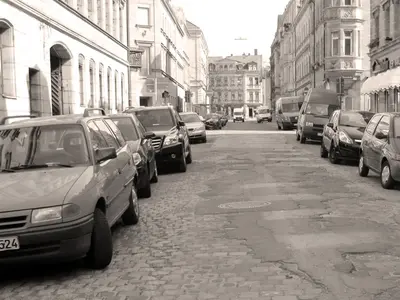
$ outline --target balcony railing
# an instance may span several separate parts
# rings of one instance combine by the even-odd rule
[[[345,57],[341,56],[343,57],[327,57],[325,60],[326,71],[345,70],[350,70],[359,71],[363,70],[362,61],[362,59],[358,57]]]
[[[351,19],[358,20],[363,20],[363,12],[361,8],[359,7],[349,7],[345,6],[347,7],[329,7],[325,9],[325,19],[328,20],[348,19],[351,20]]]

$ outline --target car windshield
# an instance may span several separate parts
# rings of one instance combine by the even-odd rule
[[[240,112],[234,112],[234,115],[242,115],[244,113]]]
[[[197,114],[182,114],[181,116],[182,120],[186,123],[192,123],[201,122],[201,120]]]
[[[260,114],[268,114],[269,113],[269,109],[261,109],[257,112]]]
[[[372,118],[374,114],[373,113],[365,112],[342,112],[340,116],[339,124],[343,126],[356,127],[360,127],[365,128],[370,120]]]
[[[336,105],[325,104],[311,103],[310,103],[307,107],[305,113],[311,115],[323,117],[328,117],[336,110],[340,108]]]
[[[136,128],[131,118],[124,117],[126,118],[111,118],[120,130],[123,136],[126,141],[137,141],[139,138]]]
[[[144,110],[138,111],[137,110],[136,115],[140,122],[146,127],[170,126],[172,127],[174,126],[174,122],[171,113],[169,109],[155,109],[153,110]]]
[[[67,167],[80,164],[89,164],[88,148],[82,126],[78,125],[51,125],[47,126],[24,127],[5,130],[0,130],[0,160],[1,170],[14,170],[35,167],[63,166]]]
[[[301,103],[299,108],[299,103],[297,102],[293,103],[283,103],[282,106],[282,112],[299,112],[301,105]]]
[[[206,117],[206,119],[218,119],[219,118],[218,115],[212,114],[208,114]]]

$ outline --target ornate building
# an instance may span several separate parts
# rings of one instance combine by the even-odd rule
[[[126,1],[104,0],[93,1],[85,0],[33,0],[29,1],[0,1],[0,10],[4,17],[0,21],[0,48],[1,54],[0,83],[0,115],[22,115],[32,113],[42,115],[55,115],[82,112],[85,107],[103,107],[110,111],[121,111],[128,103],[127,11]]]
[[[230,114],[233,108],[241,107],[245,107],[247,117],[252,117],[255,109],[263,103],[263,90],[261,82],[262,78],[262,55],[258,55],[257,50],[254,50],[253,56],[250,53],[239,56],[232,55],[227,57],[209,57],[209,76],[208,89],[214,109],[222,110]]]

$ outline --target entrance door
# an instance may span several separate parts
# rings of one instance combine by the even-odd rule
[[[53,116],[57,115],[61,115],[63,113],[62,100],[62,59],[57,56],[53,55],[50,56],[51,72],[51,92],[52,110],[52,114]]]
[[[140,106],[150,106],[150,97],[140,97]]]
[[[39,114],[40,114],[40,102],[41,94],[40,77],[40,73],[39,71],[35,69],[29,68],[29,83],[28,81],[29,94],[30,114],[34,115]]]

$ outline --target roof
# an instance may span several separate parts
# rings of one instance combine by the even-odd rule
[[[260,66],[262,66],[262,55],[251,55],[245,54],[247,55],[236,55],[228,56],[224,57],[220,56],[209,57],[208,60],[209,63],[221,63],[225,60],[228,62],[235,62],[239,63],[246,64],[253,62],[259,65]]]

